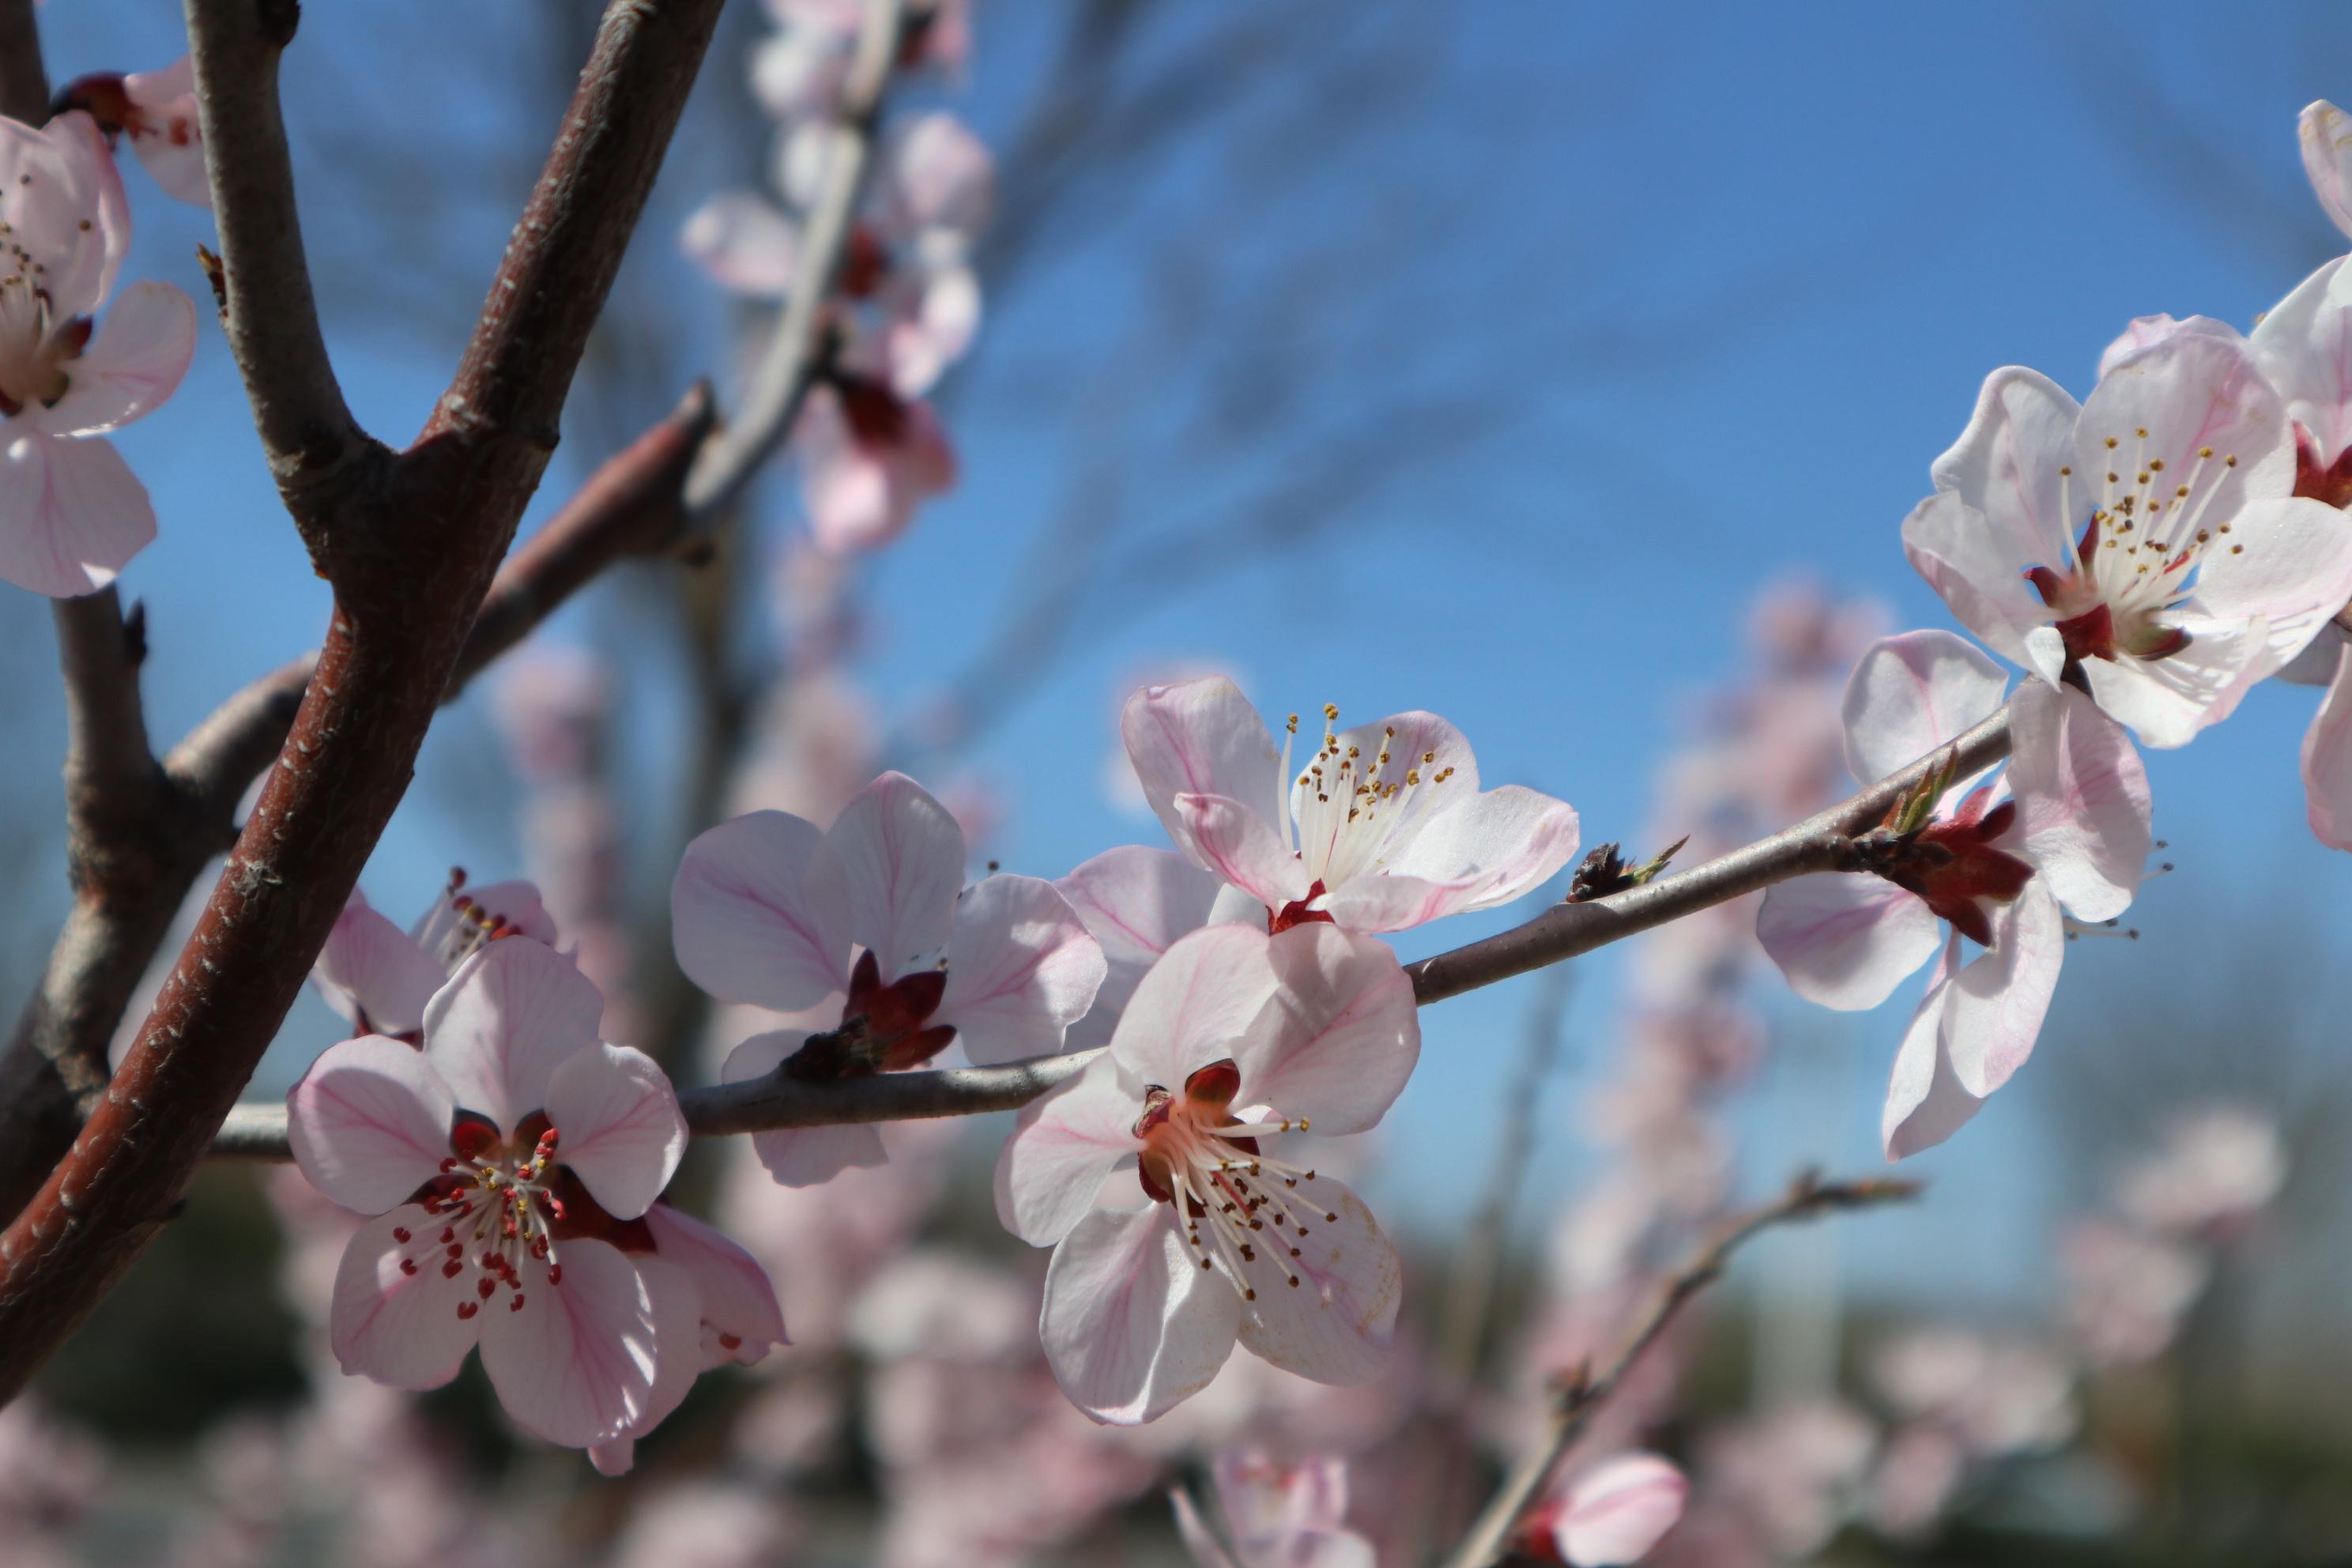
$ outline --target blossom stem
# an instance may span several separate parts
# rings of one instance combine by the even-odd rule
[[[1886,1178],[1847,1182],[1823,1182],[1814,1173],[1801,1173],[1779,1200],[1727,1218],[1700,1249],[1664,1280],[1617,1352],[1598,1371],[1589,1363],[1570,1373],[1557,1389],[1549,1432],[1514,1468],[1461,1544],[1447,1560],[1444,1568],[1486,1568],[1503,1555],[1515,1527],[1570,1449],[1648,1349],[1662,1336],[1686,1303],[1721,1276],[1732,1253],[1748,1240],[1774,1226],[1913,1198],[1921,1190],[1919,1184]]]

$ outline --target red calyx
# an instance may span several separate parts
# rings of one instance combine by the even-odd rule
[[[2297,464],[2294,494],[2297,497],[2319,500],[2330,507],[2341,508],[2352,502],[2352,448],[2338,454],[2332,463],[2323,463],[2313,434],[2298,422],[2295,426]]]
[[[906,404],[884,384],[865,376],[836,371],[832,379],[847,423],[856,440],[870,448],[887,448],[905,444],[910,416]]]
[[[868,299],[878,289],[888,270],[889,256],[869,226],[860,222],[852,228],[843,260],[839,291],[849,299]]]
[[[118,73],[100,72],[85,75],[67,84],[55,94],[50,107],[51,118],[77,109],[88,113],[110,140],[138,122],[142,118],[125,92],[123,77]]]
[[[1306,899],[1292,900],[1277,910],[1269,910],[1268,928],[1270,934],[1276,934],[1298,925],[1311,922],[1336,923],[1329,912],[1307,907],[1313,900],[1325,896],[1328,890],[1324,882],[1319,879],[1311,883]]]
[[[1986,904],[2004,904],[2015,900],[2033,874],[2031,865],[1990,845],[2012,826],[2017,812],[2013,800],[1989,809],[1990,785],[1973,791],[1951,818],[1926,826],[1882,875],[1921,899],[1934,913],[1980,945],[1990,945],[1992,935]]]
[[[870,951],[861,955],[854,971],[844,1011],[844,1033],[856,1024],[869,1052],[878,1053],[878,1065],[886,1070],[913,1067],[929,1060],[951,1041],[955,1033],[951,1026],[929,1026],[928,1021],[943,998],[947,973],[938,969],[916,971],[885,985],[881,981],[877,960]]]

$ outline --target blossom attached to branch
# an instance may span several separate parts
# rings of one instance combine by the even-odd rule
[[[78,79],[58,92],[58,107],[86,110],[110,140],[125,137],[142,165],[164,193],[181,201],[210,209],[211,197],[191,58],[184,57],[157,70],[125,74],[98,73]]]
[[[478,951],[493,939],[517,934],[552,946],[557,933],[534,885],[515,880],[468,889],[463,870],[457,870],[448,888],[406,932],[370,905],[362,892],[355,888],[312,968],[311,979],[321,998],[361,1035],[380,1034],[415,1040],[432,998]]]
[[[1576,1568],[1612,1568],[1642,1561],[1680,1520],[1689,1490],[1689,1480],[1676,1466],[1653,1454],[1630,1453],[1613,1457],[1557,1481],[1549,1496],[1531,1509],[1523,1523],[1523,1541],[1528,1555]]]
[[[1258,1450],[1239,1450],[1217,1454],[1210,1471],[1216,1504],[1215,1516],[1202,1508],[1190,1491],[1180,1488],[1170,1494],[1179,1532],[1198,1568],[1372,1568],[1378,1559],[1370,1542],[1347,1528],[1348,1480],[1345,1462],[1324,1456],[1285,1464]]]

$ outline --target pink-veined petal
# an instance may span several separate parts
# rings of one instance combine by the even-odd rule
[[[1949,743],[1998,709],[2009,678],[2001,667],[1970,642],[1945,630],[1920,630],[1882,639],[1863,652],[1845,688],[1843,707],[1847,764],[1858,783],[1873,783]]]
[[[77,110],[62,114],[37,130],[10,119],[0,124],[0,217],[12,247],[38,268],[53,321],[94,315],[113,287],[117,270],[131,244],[131,220],[127,198],[107,142],[88,112]]]
[[[2049,624],[2054,618],[2023,574],[2034,563],[2019,561],[2017,550],[1979,512],[1951,493],[1939,491],[1921,501],[1903,522],[1902,539],[1906,557],[1958,620],[1986,645],[2016,662],[2023,662],[2025,635],[2034,627]]]
[[[1962,968],[1951,983],[1943,1025],[1943,1043],[1957,1079],[1967,1091],[1980,1098],[2000,1088],[2032,1051],[2054,990],[2066,943],[2063,918],[2055,895],[2037,878],[2009,905],[1993,913],[1993,945]]]
[[[448,1276],[434,1266],[404,1270],[400,1264],[420,1250],[417,1238],[436,1233],[446,1222],[417,1205],[404,1205],[367,1222],[347,1243],[334,1283],[330,1311],[331,1345],[342,1370],[395,1388],[421,1390],[441,1386],[453,1379],[479,1336],[480,1314],[461,1318],[458,1307],[476,1299],[472,1271]]]
[[[1954,931],[1930,974],[1927,988],[1906,1026],[1893,1065],[1888,1093],[1882,1118],[1882,1135],[1887,1159],[1900,1160],[1941,1143],[1976,1113],[1984,1101],[1963,1088],[1953,1073],[1943,1038],[1946,1010],[1951,994],[1950,979],[1958,965],[1961,937]]]
[[[826,833],[818,858],[819,874],[834,879],[850,938],[874,952],[885,980],[898,977],[948,947],[966,862],[966,844],[953,816],[914,780],[892,771],[877,777],[846,805]]]
[[[1121,714],[1121,735],[1147,799],[1179,847],[1187,846],[1187,828],[1174,805],[1179,795],[1218,795],[1234,800],[1274,825],[1283,798],[1280,753],[1260,716],[1231,679],[1219,675],[1171,685],[1145,687],[1130,697]]]
[[[1252,1035],[1262,1012],[1274,1005],[1280,982],[1270,953],[1271,940],[1265,931],[1244,925],[1211,926],[1180,939],[1143,979],[1116,1030],[1108,1054],[1134,1082],[1179,1091],[1193,1070],[1234,1056],[1235,1043]]]
[[[1209,1384],[1231,1353],[1240,1318],[1240,1296],[1222,1272],[1198,1268],[1179,1234],[1169,1205],[1154,1205],[1137,1212],[1095,1209],[1057,1245],[1047,1272],[1039,1331],[1049,1364],[1062,1391],[1087,1415],[1106,1425],[1132,1426],[1153,1420]]]
[[[1327,1212],[1292,1237],[1301,1256],[1289,1258],[1268,1247],[1266,1266],[1249,1270],[1257,1299],[1243,1301],[1238,1332],[1241,1343],[1271,1364],[1317,1382],[1344,1385],[1366,1384],[1381,1375],[1391,1364],[1395,1321],[1402,1289],[1400,1259],[1368,1209],[1350,1189],[1325,1175],[1299,1189],[1305,1202],[1328,1205]],[[1222,1274],[1195,1268],[1219,1284],[1231,1288]],[[1289,1286],[1285,1271],[1300,1281]]]
[[[2198,516],[2217,522],[2237,517],[2252,500],[2288,496],[2294,485],[2294,453],[2283,400],[2260,372],[2251,348],[2240,339],[2200,332],[2175,332],[2111,366],[2084,403],[2075,430],[2073,462],[2079,502],[2069,522],[2078,527],[2105,495],[2104,474],[2113,468],[2128,486],[2136,470],[2177,475],[2195,487]],[[2199,456],[2208,447],[2216,454],[2210,463]],[[2038,563],[2063,566],[2063,560]]]
[[[672,889],[673,942],[680,967],[701,989],[720,999],[788,1011],[806,1007],[847,986],[851,935],[838,885],[814,874],[822,831],[799,816],[764,810],[734,818],[699,835],[687,848]]]
[[[639,1433],[636,1429],[653,1405],[664,1328],[674,1328],[679,1351],[692,1361],[698,1332],[690,1287],[660,1296],[630,1258],[605,1242],[583,1238],[562,1242],[554,1258],[562,1267],[561,1283],[552,1282],[548,1264],[526,1257],[518,1268],[525,1307],[512,1310],[509,1292],[485,1300],[479,1318],[483,1364],[504,1408],[520,1425],[550,1442],[577,1448]]]
[[[1494,907],[1519,898],[1556,873],[1575,857],[1580,830],[1577,812],[1565,802],[1522,786],[1509,785],[1464,798],[1425,817],[1388,862],[1391,875],[1422,879],[1441,889],[1434,906],[1421,920]],[[1380,879],[1358,876],[1333,889],[1330,907],[1336,920],[1357,930],[1399,930],[1395,925],[1368,925],[1348,919],[1339,912],[1360,884]]]
[[[1648,1553],[1680,1520],[1688,1494],[1689,1481],[1675,1465],[1651,1453],[1631,1453],[1612,1458],[1572,1478],[1550,1522],[1554,1542],[1564,1561],[1580,1568],[1610,1568],[1634,1563]]]
[[[780,1304],[772,1280],[758,1260],[721,1231],[665,1203],[655,1203],[644,1215],[659,1255],[684,1268],[698,1294],[700,1319],[701,1371],[731,1362],[748,1366],[761,1361],[773,1347],[788,1343]]]
[[[946,988],[933,1022],[953,1025],[969,1058],[976,1064],[990,1065],[1061,1050],[1066,1028],[1091,1008],[1107,970],[1099,945],[1053,884],[1033,878],[999,873],[983,879],[964,892],[955,904]]]
[[[1306,898],[1311,887],[1309,873],[1284,842],[1278,828],[1238,800],[1220,795],[1182,794],[1173,799],[1173,816],[1182,826],[1177,840],[1195,861],[1274,910]]]
[[[58,436],[88,437],[110,432],[138,420],[167,400],[178,387],[191,362],[195,344],[196,319],[194,304],[183,291],[171,284],[150,280],[133,284],[105,311],[84,352],[63,365],[68,389],[55,404],[29,403],[17,418],[25,427]]]
[[[613,1216],[625,1220],[640,1216],[667,1186],[685,1151],[688,1131],[669,1079],[650,1057],[634,1047],[597,1042],[573,1055],[555,1069],[547,1086],[543,1109],[560,1139],[556,1153]]]
[[[2253,501],[2236,516],[2226,549],[2217,538],[2202,558],[2193,598],[2195,610],[2225,621],[2259,619],[2267,628],[2263,650],[2246,678],[2261,679],[2291,661],[2352,597],[2352,521],[2335,508],[2307,497]]]
[[[604,1004],[600,992],[572,963],[540,942],[520,936],[491,942],[465,963],[426,1007],[424,1052],[461,1107],[488,1117],[502,1131],[511,1132],[522,1117],[545,1106],[550,1078],[572,1056],[596,1047]]]
[[[338,1205],[366,1214],[380,1214],[404,1203],[433,1176],[448,1155],[455,1101],[437,1074],[415,1047],[382,1036],[369,1036],[333,1045],[314,1062],[288,1095],[289,1139],[296,1163],[313,1186]]]
[[[1132,1129],[1143,1110],[1140,1085],[1124,1081],[1117,1063],[1108,1055],[1094,1059],[1071,1080],[1023,1109],[998,1157],[993,1183],[998,1215],[1008,1231],[1036,1247],[1057,1243],[1093,1209],[1113,1173],[1130,1168],[1140,1144]]]
[[[708,198],[688,218],[679,237],[681,251],[723,288],[753,297],[777,299],[788,294],[798,265],[800,243],[797,226],[766,197],[749,192],[724,192]]]
[[[2060,469],[2074,462],[2075,428],[2080,410],[2073,398],[2045,375],[2021,366],[1996,369],[1985,380],[1969,421],[1957,443],[1934,461],[1930,471],[1935,489],[1954,494],[1975,514],[1990,535],[1990,556],[2005,563],[2013,580],[2030,566],[2063,564],[2088,505],[2071,510]],[[2086,500],[2095,492],[2077,490]]]
[[[2128,735],[2082,692],[2036,680],[2026,681],[2011,703],[2011,757],[2005,775],[2018,806],[2023,852],[2068,912],[2084,921],[2111,920],[2128,907],[2143,877],[2152,845],[2152,802],[2144,765]]]
[[[2352,443],[2352,272],[2339,257],[2323,264],[2267,313],[2247,339],[2262,369],[2284,399],[2288,418],[2304,427],[2315,449],[2314,455],[2322,468],[2330,467]]]
[[[1940,923],[1923,900],[1872,875],[1823,872],[1797,878],[1770,887],[1757,915],[1757,937],[1795,992],[1806,1000],[1838,1010],[1865,1010],[1884,1002],[1897,984],[1934,954],[1940,938]]]
[[[427,1004],[446,979],[439,963],[354,889],[313,966],[311,979],[328,1005],[347,1020],[373,1031],[401,1035],[420,1030]]]
[[[1273,936],[1264,943],[1279,984],[1273,1006],[1261,1011],[1230,1051],[1241,1076],[1236,1114],[1269,1110],[1282,1118],[1309,1120],[1318,1133],[1339,1135],[1362,1131],[1377,1123],[1403,1088],[1421,1053],[1421,1030],[1412,985],[1388,944],[1326,922],[1308,922]]]
[[[847,1170],[878,1167],[887,1163],[887,1153],[877,1128],[867,1123],[768,1131],[754,1134],[751,1146],[761,1163],[780,1184],[794,1188],[821,1185]]]
[[[2352,643],[2339,656],[2336,672],[2304,739],[2301,754],[2309,823],[2315,835],[2325,844],[2341,849],[2352,849]]]
[[[2143,746],[2171,750],[2187,744],[2206,728],[2228,716],[2249,686],[2245,679],[2250,668],[2263,658],[2268,634],[2261,622],[2246,626],[2202,619],[2193,622],[2189,645],[2161,660],[2090,658],[2080,666],[2097,706],[2128,728]]]
[[[2352,122],[2333,104],[2322,99],[2305,107],[2299,117],[2299,137],[2305,171],[2322,208],[2340,230],[2352,237]]]
[[[2098,363],[2098,374],[2103,377],[2127,358],[2179,332],[2202,333],[2239,341],[2242,335],[2231,324],[2200,314],[2179,320],[2167,313],[2135,318],[2103,352]]]
[[[1176,939],[1206,924],[1223,881],[1174,852],[1128,846],[1110,849],[1080,865],[1055,884],[1100,946],[1108,968],[1096,999],[1098,1006],[1124,1007],[1146,972]]]
[[[13,427],[0,426],[0,580],[53,597],[75,597],[103,588],[155,535],[155,518],[145,489],[110,444],[101,438],[67,439]]]

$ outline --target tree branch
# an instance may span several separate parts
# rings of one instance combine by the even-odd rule
[[[898,48],[903,10],[900,0],[866,0],[857,52],[829,134],[822,184],[802,227],[797,265],[782,310],[736,419],[699,455],[687,482],[686,509],[696,529],[707,530],[731,507],[761,465],[783,443],[826,354],[826,314],[871,163],[876,125]]]
[[[299,498],[312,485],[331,478],[353,457],[379,452],[346,408],[321,334],[303,246],[278,86],[279,57],[292,39],[299,15],[297,0],[185,0],[186,22],[215,213],[222,243],[222,325],[247,390],[257,430],[281,491],[300,521],[308,513]]]
[[[49,91],[37,28],[36,0],[0,0],[0,114],[34,126],[43,123],[47,116]]]
[[[1822,1184],[1813,1173],[1800,1174],[1781,1199],[1727,1220],[1698,1252],[1665,1280],[1618,1352],[1596,1373],[1589,1363],[1576,1370],[1558,1389],[1551,1428],[1544,1441],[1516,1466],[1444,1568],[1486,1568],[1503,1555],[1518,1521],[1538,1496],[1555,1468],[1638,1362],[1692,1298],[1720,1278],[1734,1250],[1772,1226],[1911,1199],[1921,1190],[1919,1184],[1892,1178]]]
[[[500,557],[543,469],[567,389],[716,24],[719,0],[614,0],[454,380],[415,447],[390,463],[342,463],[284,491],[337,595],[331,627],[283,751],[200,919],[130,1053],[71,1148],[0,1239],[0,1402],[15,1395],[167,1218],[293,999],[405,784]],[[228,33],[217,11],[252,12],[226,0],[191,0],[193,20]],[[256,389],[257,419],[268,425],[275,406]],[[224,55],[216,38],[211,70],[216,90]],[[230,160],[236,142],[214,142],[215,159]],[[215,192],[234,184],[215,165]]]

